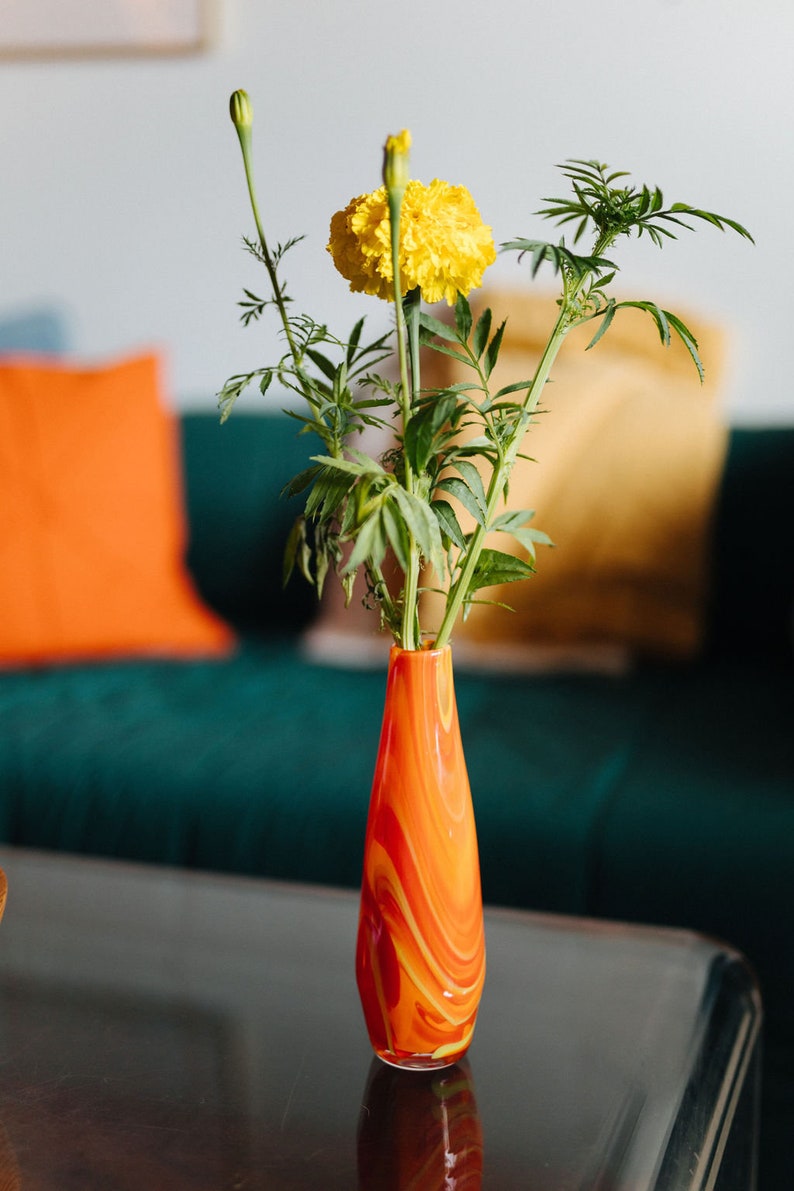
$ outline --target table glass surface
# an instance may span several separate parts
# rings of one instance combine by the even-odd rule
[[[486,912],[488,975],[474,1042],[463,1065],[431,1076],[391,1070],[370,1056],[352,972],[358,898],[340,891],[0,849],[10,888],[0,935],[0,1190],[43,1191],[189,1191],[443,1189],[447,1191],[704,1189],[752,1185],[752,1088],[761,1013],[754,984],[740,956],[697,935],[494,910]]]

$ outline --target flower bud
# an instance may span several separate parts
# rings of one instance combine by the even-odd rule
[[[235,90],[230,99],[230,115],[233,123],[238,130],[249,130],[252,126],[253,114],[250,100],[246,90]]]
[[[389,136],[384,148],[383,180],[388,191],[393,194],[402,195],[409,180],[409,159],[411,143],[411,136],[409,130],[402,130],[398,136]]]

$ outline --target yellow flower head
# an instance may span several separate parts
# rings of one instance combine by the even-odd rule
[[[418,287],[426,303],[435,303],[444,299],[453,306],[459,291],[465,295],[481,284],[484,271],[497,258],[490,227],[484,224],[468,188],[434,180],[428,187],[414,180],[407,182],[400,217],[400,295]],[[328,248],[337,269],[350,283],[351,290],[375,295],[386,300],[394,299],[387,189],[383,186],[374,192],[352,199],[346,208],[332,216]]]

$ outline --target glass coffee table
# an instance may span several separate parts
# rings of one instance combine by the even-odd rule
[[[0,932],[0,1188],[34,1191],[319,1191],[477,1191],[592,1189],[596,1191],[739,1191],[754,1187],[761,1009],[754,981],[740,957],[718,943],[690,934],[494,910],[487,913],[488,977],[474,1042],[464,1064],[428,1075],[395,1071],[371,1059],[352,974],[358,898],[347,892],[0,849],[9,884],[8,904]]]

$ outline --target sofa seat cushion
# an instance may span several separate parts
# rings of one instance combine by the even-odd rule
[[[343,883],[358,881],[358,827],[366,810],[368,787],[360,780],[363,758],[372,758],[377,734],[378,675],[365,684],[335,691],[330,672],[304,673],[288,641],[248,641],[226,662],[137,660],[94,667],[58,667],[27,674],[0,674],[0,768],[10,790],[3,802],[2,834],[8,842],[177,865]],[[358,725],[362,746],[339,736],[340,706],[350,706],[349,723]],[[327,847],[334,835],[341,841],[338,851]]]
[[[685,681],[664,680],[655,717],[648,723],[646,736],[623,780],[616,784],[602,810],[588,910],[598,916],[626,918],[696,929],[726,940],[745,953],[760,973],[769,1030],[794,1049],[794,1021],[789,1003],[794,980],[794,958],[790,938],[794,899],[794,688],[790,667],[750,659],[732,664],[726,660],[688,673]]]

